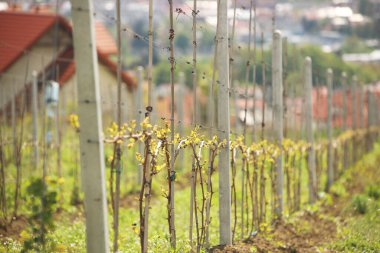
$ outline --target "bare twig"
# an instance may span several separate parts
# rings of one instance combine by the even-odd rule
[[[169,16],[170,24],[169,36],[170,48],[170,56],[169,60],[170,64],[171,97],[171,123],[170,127],[171,131],[171,148],[170,155],[171,153],[170,162],[170,169],[168,177],[169,186],[168,209],[168,216],[171,247],[174,249],[176,248],[176,233],[174,215],[174,189],[175,171],[174,164],[175,160],[174,155],[175,155],[174,146],[174,108],[175,104],[174,95],[174,70],[175,66],[174,49],[174,38],[175,34],[174,30],[173,13],[173,0],[169,0],[169,12],[170,18]]]

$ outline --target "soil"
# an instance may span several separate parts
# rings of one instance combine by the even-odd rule
[[[3,238],[7,238],[18,239],[21,232],[21,231],[25,229],[28,224],[27,218],[23,216],[19,216],[19,217],[13,219],[8,225],[4,226],[0,226],[0,240]]]
[[[348,217],[345,208],[354,194],[363,192],[369,182],[374,183],[380,183],[380,177],[378,177],[378,168],[361,168],[351,172],[344,185],[348,193],[346,197],[333,196],[333,205],[323,205],[315,212],[308,211],[304,210],[292,215],[287,221],[281,221],[276,224],[270,232],[259,233],[255,236],[230,246],[215,246],[209,250],[213,253],[227,253],[250,252],[267,253],[271,252],[300,253],[331,252],[323,246],[339,239],[338,234],[338,224],[345,224],[345,219]],[[20,233],[29,225],[26,216],[19,216],[11,221],[6,227],[0,224],[0,240],[6,238],[19,239]],[[138,208],[138,193],[134,193],[122,198],[120,202],[122,207],[134,208]],[[77,217],[73,214],[72,221]],[[380,163],[380,156],[376,162]]]
[[[272,232],[257,235],[236,244],[236,245],[224,247],[215,247],[210,251],[214,253],[257,252],[261,253],[272,252],[287,252],[291,253],[302,252],[306,253],[319,252],[318,247],[333,241],[337,239],[337,224],[333,221],[324,217],[324,215],[320,215],[320,213],[305,212],[299,213],[295,222],[290,223],[278,222]],[[256,251],[253,250],[255,247]]]
[[[125,208],[129,208],[138,209],[139,207],[139,193],[131,193],[131,194],[124,196],[120,199],[120,207]]]
[[[5,238],[9,238],[14,239],[16,240],[20,238],[20,233],[27,228],[28,224],[28,220],[26,216],[21,215],[16,218],[14,217],[11,222],[8,222],[7,225],[1,224],[0,225],[0,242]],[[83,205],[79,204],[77,206],[78,210],[78,213],[73,213],[66,216],[70,222],[73,222],[78,219],[82,218],[84,210],[83,209]],[[56,213],[54,215],[54,219],[58,220],[63,217],[64,214],[62,209],[58,209]]]
[[[306,253],[331,252],[325,246],[339,239],[338,230],[338,225],[344,225],[350,214],[347,212],[346,208],[353,195],[363,192],[370,183],[380,183],[380,177],[378,177],[378,169],[373,167],[364,168],[358,165],[359,168],[352,171],[343,184],[348,194],[344,197],[332,196],[333,200],[333,205],[322,205],[318,211],[313,213],[306,211],[302,211],[292,216],[297,216],[290,222],[286,222],[282,221],[275,225],[271,232],[257,234],[256,236],[237,243],[231,246],[217,246],[212,248],[209,252],[216,253],[232,253],[243,252],[273,253],[277,252],[294,253]],[[380,156],[377,160],[380,162]]]

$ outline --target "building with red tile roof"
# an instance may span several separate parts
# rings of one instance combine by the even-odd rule
[[[0,108],[9,104],[12,96],[16,96],[21,92],[31,83],[31,75],[32,71],[37,71],[40,80],[43,76],[48,80],[57,80],[63,90],[76,89],[63,87],[76,82],[75,77],[75,69],[74,52],[72,36],[72,26],[67,20],[60,16],[44,12],[42,13],[37,9],[30,12],[23,12],[16,10],[0,11]],[[101,88],[102,100],[112,101],[114,96],[106,98],[105,94],[111,94],[115,93],[117,63],[111,59],[117,54],[117,48],[114,40],[105,27],[100,23],[95,24],[96,46],[99,65],[99,73]],[[123,71],[121,75],[124,84],[130,92],[136,84],[135,79],[128,73]]]

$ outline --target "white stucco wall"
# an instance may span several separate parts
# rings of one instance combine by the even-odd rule
[[[32,80],[32,71],[42,72],[44,66],[48,65],[52,60],[54,53],[54,47],[55,43],[53,34],[54,30],[53,29],[48,33],[47,33],[27,52],[22,56],[4,73],[0,74],[0,108],[9,103],[14,95],[18,93],[23,89],[25,84],[30,84]],[[65,33],[61,31],[60,37],[58,53],[62,51],[70,42],[69,36]]]
[[[99,81],[100,85],[101,105],[102,110],[103,114],[103,123],[105,126],[116,120],[117,104],[117,81],[116,76],[107,68],[109,67],[99,64]],[[60,97],[63,104],[61,108],[65,108],[68,113],[75,113],[75,108],[77,96],[76,85],[76,75],[73,75],[62,87]],[[122,84],[122,118],[123,122],[127,122],[134,118],[133,105],[133,96],[128,91],[125,84]]]

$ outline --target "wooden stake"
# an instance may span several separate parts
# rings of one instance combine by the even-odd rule
[[[109,252],[108,240],[109,240],[108,232],[107,211],[105,183],[105,171],[103,141],[101,135],[102,123],[100,103],[99,81],[93,21],[93,10],[92,1],[88,0],[72,0],[73,31],[74,47],[81,50],[75,50],[75,58],[77,70],[77,78],[78,100],[78,111],[81,130],[80,135],[80,146],[82,177],[82,184],[85,197],[84,201],[86,217],[86,234],[87,252],[96,253],[105,253]]]
[[[374,123],[378,126],[380,126],[380,118],[379,109],[380,111],[379,104],[379,100],[377,96],[374,97],[375,103],[374,101],[375,107],[376,115],[375,122],[377,123]]]
[[[245,78],[245,95],[244,114],[244,123],[243,121],[244,126],[243,131],[244,141],[246,141],[247,124],[246,119],[247,121],[247,114],[248,94],[248,88],[249,78],[250,68],[251,40],[252,34],[251,36],[252,28],[251,30],[252,22],[252,15],[253,1],[251,0],[250,3],[250,14],[249,19],[248,46],[248,53],[246,61]],[[244,168],[245,164],[243,164],[243,171],[245,170]],[[242,230],[243,232],[244,228],[242,225]],[[254,110],[251,111],[254,113]],[[254,133],[253,131],[253,135],[254,137]],[[242,217],[243,219],[243,214]]]
[[[265,33],[261,32],[261,54],[262,58],[261,62],[262,68],[262,81],[263,97],[262,95],[263,103],[262,112],[261,131],[261,140],[264,140],[265,138],[265,113],[266,113],[265,109],[266,101],[265,102],[266,96],[266,67],[264,57],[264,34]]]
[[[352,80],[351,89],[351,94],[352,119],[352,130],[357,130],[358,128],[358,109],[361,110],[359,109],[361,108],[357,108],[358,104],[357,87],[357,77],[353,76]],[[352,164],[354,164],[357,160],[358,154],[356,136],[353,136],[352,141]],[[360,121],[359,123],[359,128],[360,126]],[[360,105],[360,100],[359,103]],[[345,167],[346,168],[349,166]]]
[[[182,72],[179,73],[179,78],[177,92],[176,91],[177,98],[176,105],[178,121],[178,132],[181,138],[182,137],[184,136],[184,101],[185,81],[185,74]],[[182,153],[178,156],[179,162],[179,167],[183,169],[183,165],[184,165],[183,161],[183,157]]]
[[[364,88],[365,90],[364,84],[361,84],[359,87],[359,103],[360,103],[359,107],[359,111],[360,129],[362,129],[362,131],[365,127],[364,114],[364,110],[365,92]],[[359,153],[359,157],[363,157],[366,152],[366,146],[365,146],[367,138],[364,139],[366,140],[359,140],[360,149]]]
[[[277,158],[276,165],[276,191],[275,212],[275,216],[280,219],[282,217],[283,207],[283,171],[282,152],[283,130],[283,79],[282,56],[282,35],[280,31],[276,30],[273,34],[272,57],[272,78],[273,100],[273,123],[274,129],[275,141],[281,150],[281,155]]]
[[[253,37],[253,84],[253,99],[252,116],[253,120],[252,135],[252,141],[255,142],[256,140],[256,129],[255,131],[256,125],[256,78],[257,80],[256,73],[256,69],[257,65],[256,58],[256,49],[257,51],[256,36],[257,30],[256,25],[257,21],[256,2],[253,7],[254,15]]]
[[[262,31],[261,34],[261,50],[262,60],[261,64],[262,68],[262,101],[263,105],[262,109],[261,128],[261,140],[263,141],[265,138],[265,109],[266,103],[265,99],[266,95],[266,69],[264,55],[264,47],[263,49],[264,41],[264,35]],[[266,179],[264,171],[265,167],[265,163],[263,163],[260,169],[260,207],[259,224],[265,222],[266,216],[266,210],[265,191]]]
[[[171,141],[172,143],[170,149],[171,166],[170,171],[169,196],[168,195],[169,205],[169,216],[168,218],[170,234],[170,241],[172,249],[176,249],[176,237],[175,220],[174,213],[175,215],[174,206],[174,191],[175,169],[174,164],[175,160],[174,155],[174,139],[175,135],[174,118],[174,107],[175,103],[174,92],[174,75],[175,69],[174,46],[174,39],[175,33],[174,29],[173,12],[173,0],[169,0],[170,29],[169,32],[170,54],[169,63],[170,61],[170,72],[171,94],[171,120],[170,126],[171,132]]]
[[[328,95],[327,99],[328,107],[327,131],[328,144],[327,157],[328,160],[327,163],[328,168],[327,169],[327,191],[328,191],[333,183],[334,179],[333,156],[332,141],[332,129],[333,131],[332,120],[333,105],[332,101],[333,95],[333,73],[332,69],[329,68],[327,71],[327,83]]]
[[[216,77],[216,70],[218,59],[217,54],[218,56],[218,49],[219,27],[219,15],[217,18],[217,24],[215,37],[214,54],[212,73],[212,78],[211,83],[209,87],[208,112],[208,119],[209,129],[208,134],[210,139],[213,138],[214,131],[215,115],[215,106],[214,93]],[[211,197],[206,204],[206,223],[205,240],[205,244],[207,248],[209,245],[209,227],[211,220],[211,212],[210,214],[211,206]],[[214,164],[212,161],[213,152],[209,149],[209,164],[208,168],[207,187],[207,192],[212,194],[212,179],[211,177],[213,173],[214,168]],[[218,12],[220,7],[220,0],[218,0],[217,4]]]
[[[153,68],[153,0],[149,0],[149,32],[148,34],[149,38],[149,42],[148,61],[148,106],[154,107],[153,106],[153,88],[154,90],[153,83],[153,78],[152,74]]]
[[[61,139],[62,135],[61,124],[61,117],[60,98],[59,100],[60,95],[59,93],[58,100],[56,106],[55,120],[56,140],[57,163],[57,173],[58,177],[62,177],[62,173],[61,162],[62,158],[61,157]],[[59,65],[56,65],[55,72],[56,77],[55,79],[58,84],[60,73]],[[60,201],[61,203],[63,199],[61,197]]]
[[[230,132],[229,92],[229,62],[228,39],[227,1],[220,1],[218,11],[218,21],[219,25],[218,42],[218,52],[220,52],[218,59],[217,66],[219,76],[218,99],[218,119],[219,139],[227,141],[225,147],[220,150],[218,166],[219,168],[219,222],[220,244],[223,245],[229,245],[232,243],[231,228],[231,193],[230,170],[230,154],[229,150]]]
[[[365,126],[364,115],[364,103],[365,97],[364,86],[362,85],[360,86],[359,87],[359,115],[360,127],[362,130]]]
[[[342,86],[343,103],[343,107],[342,120],[342,129],[343,131],[347,130],[347,114],[348,116],[347,107],[347,76],[345,72],[342,72],[341,82]]]
[[[288,52],[287,47],[288,49],[288,44],[287,37],[284,37],[283,40],[284,61],[283,68],[284,68],[283,75],[283,93],[284,113],[284,137],[287,138],[288,138],[288,114],[287,101],[288,93],[287,78],[288,57]]]
[[[197,64],[197,32],[196,34],[197,28],[197,21],[196,17],[197,13],[197,0],[193,0],[193,5],[192,16],[193,24],[192,29],[193,33],[192,34],[193,44],[192,42],[193,50],[192,78],[193,98],[193,112],[192,125],[195,127],[197,123],[197,68],[196,70]],[[195,211],[196,223],[197,236],[198,234],[198,226],[196,202],[196,180],[195,157],[193,157],[192,160],[191,188],[190,205],[190,226],[189,233],[190,243],[193,251],[194,247],[192,238],[193,228],[193,223],[194,213]],[[197,238],[197,253],[198,251],[198,247],[200,247],[199,240],[199,235]],[[181,99],[181,103],[183,102]]]
[[[6,199],[6,184],[5,169],[6,165],[5,158],[4,139],[3,132],[3,124],[6,124],[3,120],[5,116],[5,109],[3,109],[2,112],[1,116],[0,129],[0,184],[1,182],[0,189],[0,200],[2,215],[2,225],[6,225],[8,222],[7,197]]]
[[[237,93],[237,85],[235,84],[233,66],[234,65],[235,47],[234,43],[235,41],[235,37],[236,15],[236,8],[237,2],[238,1],[234,0],[233,17],[232,31],[231,32],[229,54],[230,52],[230,60],[229,71],[230,85],[232,90],[231,94],[232,104],[234,108],[235,118],[234,122],[233,123],[233,127],[238,133],[241,129],[240,118],[238,104],[238,99],[239,97]]]
[[[341,130],[345,132],[348,128],[347,118],[348,112],[347,89],[348,91],[347,82],[347,74],[344,72],[342,72],[341,82],[342,86],[343,104],[342,122],[342,126]],[[349,162],[348,155],[348,144],[346,140],[343,144],[343,169],[347,169],[348,167]],[[353,124],[354,119],[352,114],[351,124],[352,123]],[[351,100],[352,98],[352,92],[351,94]],[[351,111],[352,113],[352,108]]]
[[[193,26],[192,28],[193,32],[192,36],[193,42],[192,44],[193,48],[193,57],[192,72],[192,76],[193,96],[193,125],[197,124],[197,73],[197,32],[196,34],[197,28],[197,18],[196,20],[197,12],[197,0],[193,0],[193,8],[192,12],[193,22]]]
[[[372,123],[369,118],[371,117],[370,113],[372,114],[371,108],[372,104],[371,97],[370,99],[371,93],[371,86],[367,87],[365,91],[366,101],[367,114],[365,115],[367,116],[366,121],[366,132],[367,130],[366,137],[366,152],[370,152],[373,148],[373,138],[374,134],[371,133],[371,123]]]
[[[357,94],[357,79],[355,75],[352,80],[351,89],[351,96],[352,118],[352,129],[355,130],[357,129]]]
[[[36,170],[38,167],[39,154],[38,145],[38,81],[37,72],[33,70],[32,77],[33,78],[32,85],[32,111],[33,131],[33,137],[34,157],[34,166]]]
[[[143,95],[143,67],[139,66],[137,69],[137,78],[138,84],[137,89],[136,100],[135,98],[137,113],[137,120],[136,125],[139,130],[141,130],[141,126],[140,125],[143,120],[144,116]],[[142,179],[142,173],[143,173],[142,169],[142,165],[139,165],[138,168],[137,179],[137,183],[141,185]],[[143,143],[139,142],[138,145],[138,151],[141,155],[144,152]]]
[[[219,34],[219,28],[220,24],[219,19],[219,15],[217,18],[217,22],[215,38],[214,53],[213,61],[212,76],[211,84],[209,88],[208,110],[208,123],[210,128],[209,129],[209,137],[212,138],[213,136],[213,130],[215,123],[215,100],[214,96],[215,88],[216,77],[218,58],[218,47],[219,40],[218,42]],[[218,0],[217,4],[218,12],[220,7],[220,1],[222,0]]]
[[[5,99],[5,88],[2,86],[0,89],[0,110],[2,110],[2,115],[1,113],[2,119],[0,120],[4,121],[4,116],[5,118],[6,113],[4,108],[6,107],[5,104],[6,104]],[[2,77],[0,74],[0,81]]]
[[[373,90],[368,90],[368,115],[367,119],[368,121],[368,125],[369,127],[376,126],[376,114],[379,112],[377,112],[375,96],[372,91]]]
[[[17,114],[16,109],[16,92],[14,86],[13,86],[12,90],[13,90],[12,94],[11,103],[11,122],[12,130],[13,148],[13,158],[15,159],[15,163],[16,163],[17,157],[17,142],[16,123]],[[16,84],[13,81],[14,85]]]
[[[316,178],[315,155],[314,143],[313,130],[313,119],[312,96],[312,61],[310,57],[306,57],[305,62],[305,103],[306,101],[305,108],[305,123],[306,139],[309,145],[310,145],[308,157],[309,181],[309,201],[312,205],[316,200],[316,192],[317,188],[316,183]]]
[[[116,167],[115,174],[116,172],[115,195],[114,201],[113,230],[114,228],[113,252],[118,253],[119,224],[119,210],[120,192],[121,170],[121,156],[122,152],[120,143],[115,143],[116,147]],[[117,119],[118,131],[121,131],[122,118],[121,103],[121,87],[122,83],[121,78],[122,67],[121,56],[121,17],[120,8],[121,8],[120,4],[121,0],[116,0],[116,13],[117,43],[117,50],[118,48],[117,57]],[[110,173],[114,173],[113,171]]]
[[[56,143],[57,161],[57,173],[58,177],[62,177],[62,173],[61,162],[62,158],[61,157],[61,137],[62,135],[61,130],[61,126],[60,117],[61,119],[60,112],[60,104],[58,100],[55,110],[56,109],[55,121],[56,139]]]
[[[252,28],[251,30],[252,22],[252,13],[253,1],[251,0],[250,3],[250,7],[249,11],[250,13],[249,17],[248,36],[248,53],[246,61],[245,76],[245,87],[244,110],[243,131],[244,143],[246,143],[247,129],[247,119],[248,107],[247,109],[248,101],[248,88],[250,68],[251,41],[251,34]],[[240,239],[242,240],[244,237],[244,229],[245,231],[244,222],[245,220],[244,213],[246,210],[245,206],[249,203],[245,203],[245,194],[247,194],[245,191],[245,181],[246,163],[245,158],[242,163],[241,186],[242,195],[241,200],[241,235]],[[235,12],[236,10],[236,0],[235,2]]]

